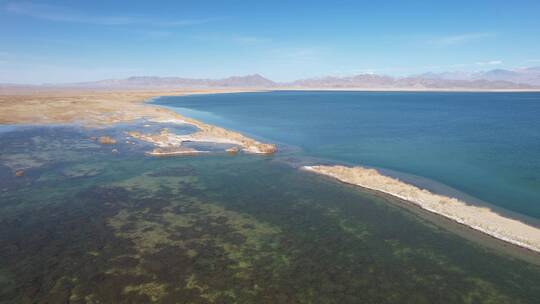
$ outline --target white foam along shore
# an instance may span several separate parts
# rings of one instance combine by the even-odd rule
[[[397,179],[383,175],[376,170],[359,167],[331,166],[305,166],[301,169],[334,178],[342,182],[385,193],[410,202],[426,210],[437,214],[501,240],[540,253],[540,229],[517,220],[503,216],[486,207],[470,205],[463,201],[454,198],[436,194],[429,191],[403,182]]]

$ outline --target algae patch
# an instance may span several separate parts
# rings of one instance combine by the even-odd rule
[[[129,190],[139,195],[139,199],[145,201],[154,200],[154,204],[148,203],[146,208],[124,208],[106,222],[114,231],[116,237],[130,241],[135,253],[121,257],[132,259],[133,268],[113,268],[108,271],[109,275],[119,274],[137,276],[148,274],[148,266],[159,272],[139,285],[125,287],[124,292],[142,294],[155,301],[159,300],[163,294],[179,293],[188,291],[194,292],[207,301],[215,302],[221,299],[236,299],[242,293],[246,296],[254,296],[257,290],[252,283],[259,271],[277,272],[287,266],[289,260],[279,249],[281,229],[260,221],[249,215],[229,210],[216,203],[206,203],[197,198],[185,194],[187,189],[205,189],[197,181],[196,177],[189,175],[190,170],[172,170],[182,176],[171,176],[170,172],[147,174],[127,180],[121,184]],[[177,270],[175,282],[160,280],[162,265],[155,264],[156,257],[173,260],[167,263],[168,271]],[[156,199],[160,193],[169,192],[167,201]],[[251,286],[244,289],[235,288],[235,285]],[[179,266],[175,270],[175,262]],[[224,280],[230,282],[224,285]]]

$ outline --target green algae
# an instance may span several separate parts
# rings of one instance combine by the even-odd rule
[[[148,296],[151,302],[156,303],[163,298],[166,294],[166,287],[164,284],[150,283],[145,283],[138,285],[129,285],[125,287],[123,292],[126,294],[133,293],[144,295]]]
[[[63,175],[68,178],[83,178],[96,176],[102,173],[105,169],[105,165],[102,163],[86,163],[82,164],[78,163],[61,170]]]
[[[3,228],[0,232],[0,303],[233,303],[534,303],[540,293],[540,269],[536,266],[512,259],[473,244],[407,212],[388,204],[386,199],[304,173],[283,165],[279,160],[249,156],[154,159],[140,154],[114,155],[108,152],[92,154],[73,148],[78,157],[36,168],[23,179],[1,179],[1,187],[9,190],[0,194],[0,223]]]
[[[133,191],[139,191],[148,195],[151,196],[157,191],[166,191],[170,190],[172,194],[178,194],[187,188],[192,187],[198,190],[204,190],[203,186],[202,186],[193,182],[198,178],[191,176],[153,177],[147,174],[142,174],[142,175],[133,177],[119,182],[114,183],[114,185]]]
[[[152,211],[146,209],[130,212],[122,209],[116,216],[109,219],[109,225],[114,229],[116,237],[128,239],[133,243],[137,253],[131,257],[139,260],[139,264],[144,263],[144,256],[158,253],[163,246],[174,247],[185,252],[186,256],[193,260],[200,254],[196,248],[208,246],[216,247],[221,250],[229,262],[227,266],[233,276],[238,279],[249,280],[254,269],[257,260],[268,259],[274,264],[286,264],[288,260],[278,250],[267,250],[274,246],[280,232],[279,228],[262,223],[250,216],[227,210],[219,205],[203,203],[197,200],[186,197],[178,199],[179,190],[171,187],[175,185],[181,185],[178,178],[168,178],[167,187],[175,196],[175,200],[157,210]],[[211,302],[223,297],[230,298],[236,298],[236,292],[232,290],[225,290],[221,291],[199,276],[191,273],[186,280],[184,286],[168,286],[168,288],[186,288],[198,291],[201,297]],[[156,187],[156,182],[150,180],[154,178],[164,183],[163,177],[149,177],[157,174],[147,174],[145,178],[146,187],[141,186],[139,179],[135,184],[132,179],[126,183],[129,189],[133,189],[158,192],[163,191],[162,187]],[[134,268],[130,273],[135,274],[144,273],[141,269]],[[137,292],[142,293],[146,292],[144,288]],[[109,273],[113,273],[117,270],[110,270]],[[275,265],[274,269],[280,269]],[[162,284],[159,290],[163,290]],[[134,184],[138,185],[132,188]]]
[[[8,272],[1,269],[0,270],[0,294],[3,294],[7,292],[12,288],[13,288],[12,283],[13,285],[13,281],[12,274],[11,276]]]

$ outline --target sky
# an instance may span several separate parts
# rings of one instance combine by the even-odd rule
[[[459,0],[345,1],[251,1],[220,0],[174,1],[8,1],[0,0],[0,82],[19,83],[52,83],[87,81],[134,76],[174,76],[196,78],[216,78],[257,73],[276,81],[283,81],[328,75],[341,76],[368,73],[402,76],[428,72],[469,71],[540,66],[540,1]]]

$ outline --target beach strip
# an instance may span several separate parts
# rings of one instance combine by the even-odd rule
[[[406,183],[394,178],[383,175],[376,170],[360,167],[349,167],[337,165],[333,166],[321,166],[302,166],[303,170],[331,177],[345,183],[385,193],[410,202],[428,211],[445,217],[458,223],[462,224],[496,238],[521,247],[540,253],[540,229],[517,220],[503,216],[487,207],[472,205],[458,199],[437,194],[431,192]]]

